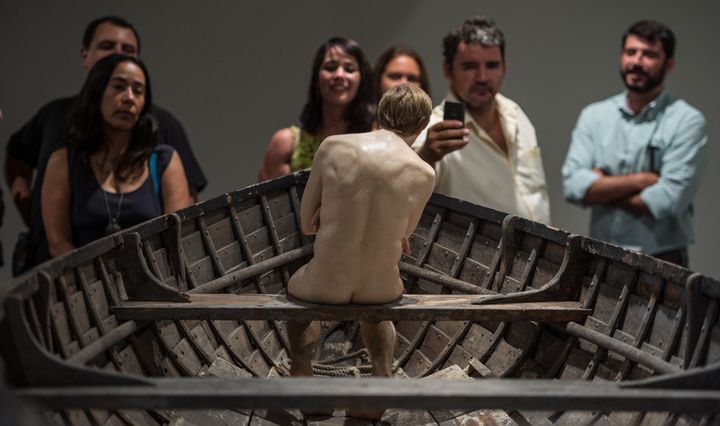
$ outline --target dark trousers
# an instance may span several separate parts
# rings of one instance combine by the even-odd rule
[[[687,248],[683,248],[669,251],[654,255],[654,257],[658,258],[665,261],[676,264],[683,267],[687,268],[689,263],[688,258]]]

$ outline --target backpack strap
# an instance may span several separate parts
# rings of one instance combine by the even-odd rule
[[[161,190],[161,186],[159,173],[158,166],[158,156],[157,151],[154,150],[151,154],[149,161],[149,169],[152,180],[153,188],[158,197],[161,207],[163,204]]]

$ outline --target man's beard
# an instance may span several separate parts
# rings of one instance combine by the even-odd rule
[[[629,91],[640,94],[648,93],[663,83],[666,71],[665,65],[660,70],[655,76],[651,75],[640,67],[635,67],[621,71],[621,76],[626,87]],[[645,81],[633,83],[628,82],[627,75],[631,73],[639,74],[645,77]]]

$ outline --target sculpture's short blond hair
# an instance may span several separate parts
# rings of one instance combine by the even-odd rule
[[[429,96],[420,88],[410,84],[405,83],[394,87],[387,91],[382,97],[379,103],[378,110],[378,123],[381,128],[391,131],[402,137],[408,137],[420,133],[427,125],[429,121],[432,108],[432,102]]]

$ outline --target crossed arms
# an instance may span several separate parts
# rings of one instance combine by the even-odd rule
[[[601,150],[613,148],[601,147],[592,126],[592,119],[586,110],[581,115],[572,136],[571,144],[562,169],[565,198],[571,202],[584,205],[611,204],[637,215],[649,215],[659,219],[676,216],[690,205],[699,185],[703,169],[706,161],[707,139],[705,121],[700,113],[686,116],[658,153],[660,166],[657,173],[649,171],[643,171],[612,175],[603,170],[600,157],[605,154]]]

